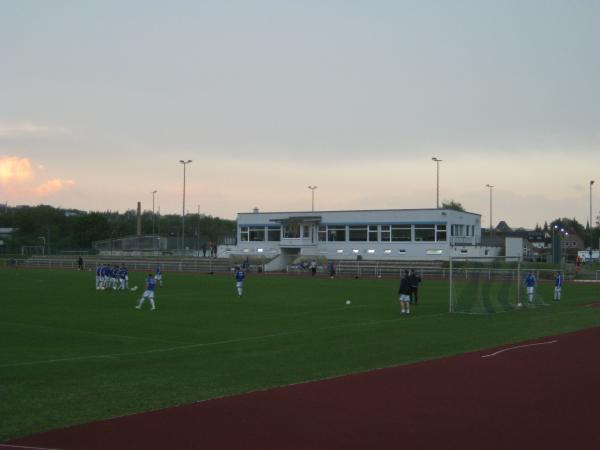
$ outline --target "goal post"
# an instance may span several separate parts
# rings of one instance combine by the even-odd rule
[[[512,311],[519,308],[541,306],[545,305],[544,296],[540,291],[538,284],[541,278],[548,278],[547,269],[539,269],[531,270],[524,266],[520,258],[503,256],[463,257],[450,257],[449,278],[449,313],[474,314],[493,314]],[[532,272],[535,281],[535,285],[528,296],[525,278],[528,272]]]
[[[449,311],[453,313],[474,314],[493,314],[501,312],[507,312],[517,309],[546,306],[550,303],[545,300],[552,298],[553,281],[557,269],[546,269],[532,268],[525,264],[517,257],[494,256],[474,257],[463,257],[459,256],[449,259]]]

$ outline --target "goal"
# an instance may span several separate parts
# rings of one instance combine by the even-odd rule
[[[454,257],[450,259],[449,276],[449,309],[450,313],[473,314],[492,314],[520,309],[543,306],[547,304],[544,300],[544,296],[540,292],[539,286],[540,276],[539,271],[533,271],[532,275],[535,280],[535,285],[532,295],[528,295],[525,279],[529,272],[523,268],[520,259],[515,257],[499,257]]]

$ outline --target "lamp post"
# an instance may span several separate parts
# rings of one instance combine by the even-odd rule
[[[436,162],[436,208],[440,209],[439,208],[439,163],[443,161],[442,160],[436,157],[432,157],[432,161]]]
[[[159,191],[155,190],[153,191],[152,192],[152,234],[154,237],[155,231],[155,194]]]
[[[185,250],[185,204],[186,182],[186,168],[187,164],[192,163],[192,160],[183,161],[183,160],[178,161],[183,165],[183,194],[182,217],[182,235],[181,239],[182,245],[182,252],[186,251]]]
[[[592,180],[590,182],[590,217],[589,221],[590,245],[590,251],[589,255],[590,257],[590,263],[592,262],[593,248],[593,235],[592,214],[592,187],[595,182],[596,181]]]
[[[43,243],[42,256],[45,256],[46,238],[45,236],[40,236],[38,237]]]
[[[492,205],[493,207],[492,198],[492,193],[494,185],[486,184],[486,188],[487,186],[489,189],[489,194],[490,200],[489,198],[490,208],[490,221],[489,225],[490,229],[490,236],[492,236],[493,230],[493,221],[492,210],[493,212]]]
[[[560,239],[559,235],[555,235],[556,230],[558,229],[558,225],[554,224],[552,228],[552,264],[556,264],[560,263],[560,260],[558,251]]]
[[[308,188],[309,190],[310,188],[312,196],[311,208],[313,208],[310,210],[314,212],[314,192],[317,188],[317,186],[313,186],[309,185]]]

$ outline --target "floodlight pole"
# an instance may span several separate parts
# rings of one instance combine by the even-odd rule
[[[44,236],[40,236],[38,237],[41,241],[42,239],[43,245],[42,256],[45,256],[46,239],[46,237]]]
[[[155,194],[159,191],[155,190],[153,191],[152,192],[152,234],[154,237],[155,231]]]
[[[590,218],[589,223],[590,245],[590,261],[591,263],[593,252],[593,235],[592,214],[592,187],[595,182],[596,181],[592,180],[590,182],[590,195],[589,193],[590,201]]]
[[[186,165],[192,162],[192,160],[183,161],[183,160],[178,161],[183,165],[183,195],[182,218],[182,253],[186,252],[185,251],[185,203],[186,183]]]
[[[439,163],[443,161],[442,160],[436,157],[432,157],[432,161],[436,162],[436,208],[440,209],[439,208]]]
[[[314,192],[317,188],[317,186],[313,186],[309,185],[308,188],[309,190],[310,188],[312,196],[311,207],[311,211],[314,212]]]
[[[489,225],[490,229],[490,237],[491,237],[493,233],[492,206],[493,206],[492,199],[492,193],[494,185],[486,184],[486,188],[487,186],[489,189],[489,193],[490,201],[489,199],[490,207],[490,221]]]

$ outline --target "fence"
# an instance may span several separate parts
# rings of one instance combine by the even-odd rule
[[[95,271],[97,266],[102,265],[124,264],[129,270],[138,271],[154,272],[158,264],[161,266],[162,271],[184,272],[228,273],[231,269],[229,260],[212,258],[200,259],[199,260],[193,259],[166,260],[160,259],[148,260],[140,259],[120,261],[119,260],[95,258],[84,260],[84,270]],[[21,268],[78,269],[77,260],[69,258],[13,258],[5,261],[6,266]]]

